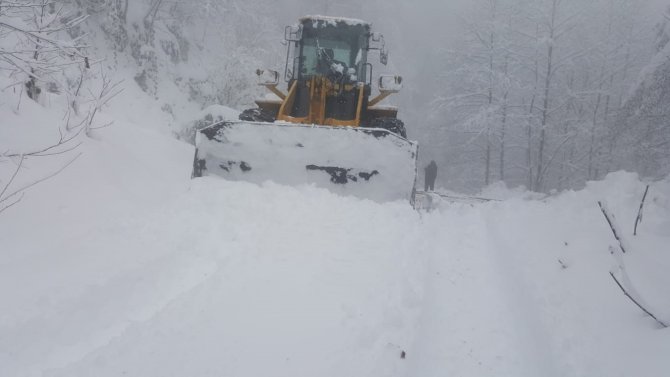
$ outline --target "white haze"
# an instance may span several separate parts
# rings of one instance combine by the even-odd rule
[[[445,186],[462,190],[471,190],[501,179],[500,167],[491,159],[487,178],[481,130],[472,130],[472,126],[464,126],[462,117],[456,115],[454,108],[436,109],[440,104],[435,98],[460,95],[465,88],[453,89],[458,84],[448,72],[456,67],[447,63],[448,59],[471,47],[465,44],[471,38],[473,24],[485,29],[487,21],[486,6],[497,2],[499,8],[508,5],[520,7],[522,13],[534,6],[548,10],[552,1],[423,1],[415,2],[397,1],[356,3],[347,1],[325,1],[314,3],[295,0],[280,10],[284,24],[292,24],[301,14],[319,14],[360,18],[372,21],[374,29],[384,33],[391,54],[389,67],[376,65],[375,69],[388,73],[398,73],[404,77],[404,90],[388,102],[400,106],[400,116],[407,125],[409,135],[420,142],[420,161],[422,166],[432,159],[438,161],[440,168],[439,180]],[[616,90],[623,99],[634,90],[639,81],[638,76],[653,56],[654,26],[663,21],[661,14],[669,2],[659,0],[637,1],[559,1],[559,17],[577,15],[573,35],[569,31],[564,39],[571,39],[557,48],[559,54],[567,50],[567,55],[579,48],[593,48],[581,45],[584,41],[598,45],[597,36],[580,39],[578,35],[600,33],[609,8],[630,6],[634,11],[630,20],[634,25],[636,61],[632,63]],[[646,176],[662,176],[669,171],[645,166],[613,162],[617,159],[627,161],[638,158],[632,156],[633,152],[623,152],[625,145],[618,146],[618,157],[602,151],[599,162],[592,156],[587,164],[584,157],[572,157],[540,167],[531,168],[546,170],[542,183],[528,173],[528,164],[519,144],[528,142],[509,134],[508,145],[507,158],[503,180],[510,186],[523,185],[540,191],[558,188],[581,187],[586,180],[601,178],[609,171],[623,168],[637,171]],[[592,147],[589,141],[578,141],[579,137],[589,139],[588,117],[584,116],[578,123],[574,145],[558,146],[548,139],[549,149],[576,155]],[[600,63],[596,63],[596,55],[585,58],[569,69],[580,75],[596,75]],[[526,93],[520,93],[513,106],[528,106],[530,92],[525,88]],[[597,129],[606,128],[615,121],[615,117],[597,120]],[[555,74],[561,76],[551,87],[563,86],[568,74],[564,70]],[[573,116],[564,114],[548,120],[549,127],[557,127],[558,119]],[[594,107],[592,98],[581,97],[579,106]],[[517,85],[530,85],[525,78],[520,80]],[[531,150],[534,159],[538,158],[538,150]],[[500,151],[492,147],[490,153],[498,155]],[[598,133],[595,138],[606,138],[605,133]],[[585,88],[584,91],[595,92],[597,88]],[[558,132],[549,138],[561,138]],[[578,66],[589,63],[591,67]]]
[[[501,181],[513,187],[522,185],[536,191],[582,187],[586,181],[603,178],[608,172],[624,169],[633,170],[646,177],[664,177],[670,157],[663,142],[669,137],[660,120],[647,124],[657,113],[634,117],[647,104],[639,98],[654,98],[654,93],[638,93],[638,99],[627,101],[644,81],[643,73],[660,68],[652,62],[661,60],[659,42],[666,31],[662,14],[668,2],[657,0],[515,0],[437,1],[372,0],[368,1],[250,0],[208,0],[194,3],[163,0],[62,1],[64,13],[89,17],[63,38],[85,33],[89,40],[78,40],[96,66],[85,74],[94,80],[102,71],[127,85],[137,85],[163,107],[167,132],[188,135],[186,122],[208,106],[221,105],[240,110],[254,106],[253,99],[266,94],[255,85],[255,68],[271,68],[283,73],[285,63],[284,26],[294,24],[302,15],[315,14],[358,18],[373,22],[373,30],[384,33],[390,56],[388,67],[378,64],[374,50],[369,60],[376,62],[373,74],[392,73],[403,75],[403,90],[386,101],[399,107],[410,138],[420,142],[420,170],[429,160],[437,160],[439,168],[438,181],[444,187],[471,191]],[[49,81],[78,98],[86,89],[77,87],[81,73],[75,66],[63,73],[46,72]],[[546,26],[554,3],[560,36],[555,42],[550,82],[545,82],[550,37]],[[24,79],[31,68],[19,65],[8,67],[12,85]],[[475,103],[455,100],[485,93],[489,96]],[[68,50],[53,58],[66,63]],[[493,36],[493,48],[486,47],[488,36]]]

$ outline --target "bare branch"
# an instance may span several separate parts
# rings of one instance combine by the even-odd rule
[[[41,41],[43,41],[52,46],[58,49],[67,55],[72,56],[77,56],[81,58],[85,58],[86,56],[80,53],[78,46],[68,46],[66,42],[59,40],[50,38],[43,34],[39,34],[41,31],[27,30],[23,29],[5,22],[0,22],[0,27],[4,27],[15,31],[23,34],[27,36],[35,43],[42,46]],[[54,30],[55,32],[60,30]]]
[[[8,181],[0,192],[0,203],[4,201],[3,198],[5,193],[13,182],[18,174],[22,166],[25,157],[22,155],[20,158],[16,168],[10,177]]]
[[[21,195],[13,201],[8,204],[0,206],[0,214],[11,207],[19,203],[23,198],[25,194],[26,193],[21,193]]]
[[[598,201],[598,204],[604,216],[607,221],[612,232],[615,238],[618,242],[621,250],[624,254],[627,252],[622,239],[618,233],[616,227],[615,227],[613,218],[610,214],[605,205],[600,201]]]
[[[84,153],[80,153],[56,171],[46,176],[35,181],[25,185],[5,195],[5,197],[0,197],[0,204],[1,204],[17,196],[23,195],[23,192],[30,188],[51,178],[59,174],[68,167]],[[14,203],[10,205],[14,205]]]
[[[633,233],[636,237],[637,233],[638,224],[642,222],[643,214],[643,208],[650,186],[651,185],[647,185],[643,196],[640,204],[634,227],[634,233]]]
[[[627,297],[646,314],[652,318],[663,328],[669,328],[664,322],[660,320],[653,314],[637,301],[624,287],[621,283],[616,277],[613,272],[610,272],[610,275],[614,280],[618,286],[622,291],[626,297]]]
[[[73,147],[67,147],[67,149],[56,152],[53,152],[54,149],[61,147],[69,143],[74,140],[81,134],[84,129],[82,126],[76,132],[66,137],[64,137],[61,130],[59,130],[60,134],[59,139],[56,143],[48,146],[44,148],[30,152],[18,153],[5,154],[4,157],[10,157],[10,158],[22,156],[37,156],[35,157],[53,155],[57,154],[61,154],[76,148],[76,147],[82,143],[79,143]]]

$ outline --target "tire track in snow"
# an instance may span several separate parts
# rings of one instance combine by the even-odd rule
[[[421,324],[417,334],[410,366],[411,376],[508,376],[513,377],[551,375],[535,350],[528,346],[525,317],[508,299],[508,272],[498,264],[495,255],[498,251],[490,238],[486,225],[485,212],[481,209],[486,206],[453,205],[440,213],[427,216],[428,232],[439,235],[435,242],[436,246],[431,256]]]
[[[518,255],[519,245],[510,245],[505,241],[506,237],[501,232],[501,223],[505,223],[511,210],[503,205],[494,204],[481,207],[481,215],[484,220],[483,228],[487,232],[488,249],[491,260],[497,267],[500,279],[500,287],[515,322],[518,335],[522,340],[527,355],[539,369],[537,373],[549,377],[568,376],[565,370],[559,371],[557,364],[557,355],[552,346],[552,333],[548,328],[545,320],[546,312],[541,302],[536,301],[532,286],[537,282],[529,281],[519,263],[529,263],[529,261],[519,260]]]

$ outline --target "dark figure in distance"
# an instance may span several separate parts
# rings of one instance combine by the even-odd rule
[[[437,165],[433,159],[425,168],[425,191],[433,191],[434,189],[435,182],[437,175]]]

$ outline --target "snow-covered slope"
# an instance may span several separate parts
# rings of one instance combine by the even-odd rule
[[[433,253],[428,274],[436,276],[426,288],[428,296],[417,344],[416,375],[443,375],[490,376],[665,376],[670,369],[670,364],[665,356],[670,350],[670,333],[647,316],[623,295],[608,272],[617,271],[619,262],[608,250],[619,247],[596,202],[606,202],[620,225],[620,234],[628,242],[630,249],[623,262],[637,291],[666,323],[670,320],[670,301],[664,289],[669,283],[670,260],[666,247],[670,234],[669,219],[670,180],[653,184],[647,199],[644,220],[636,237],[632,236],[634,222],[645,187],[634,174],[615,173],[602,182],[591,182],[583,192],[569,192],[544,200],[528,200],[520,193],[489,190],[488,194],[509,199],[485,204],[459,205],[444,203],[434,220],[443,224],[442,232],[451,233]]]
[[[608,273],[617,262],[608,247],[617,245],[595,201],[607,200],[633,250],[623,257],[633,284],[658,315],[669,320],[667,292],[670,257],[665,247],[670,239],[670,181],[653,184],[638,237],[630,235],[644,186],[633,174],[617,173],[578,192],[568,192],[542,201],[511,193],[505,201],[477,204],[444,203],[429,213],[414,211],[405,201],[383,204],[338,195],[310,186],[286,187],[267,182],[260,185],[209,178],[189,180],[193,147],[155,131],[150,119],[134,113],[141,128],[117,108],[119,122],[81,137],[83,144],[73,151],[47,159],[29,158],[20,178],[27,182],[49,173],[79,153],[83,155],[60,174],[28,190],[23,200],[0,215],[0,376],[506,376],[665,376],[670,370],[670,335],[625,298]],[[49,128],[52,110],[27,103],[16,117],[24,126],[0,122],[1,150],[29,150],[35,128]],[[13,104],[2,104],[1,115],[11,117]],[[11,171],[11,162],[4,163],[3,172]]]

